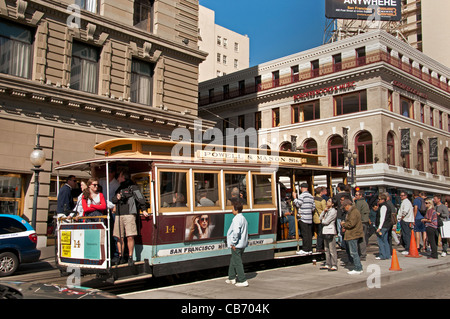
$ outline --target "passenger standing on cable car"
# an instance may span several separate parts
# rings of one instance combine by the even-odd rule
[[[231,250],[231,258],[229,267],[227,283],[234,284],[238,287],[247,287],[248,285],[244,271],[242,260],[243,253],[248,244],[248,222],[242,214],[243,204],[239,201],[234,201],[232,211],[234,217],[227,233],[227,245]]]
[[[72,194],[72,190],[76,187],[77,183],[75,175],[69,175],[65,184],[60,188],[57,200],[57,207],[56,212],[58,217],[67,217],[72,210],[74,209],[75,205]]]
[[[295,191],[292,193],[294,201],[294,205],[296,205],[299,209],[300,220],[299,221],[300,229],[300,233],[302,237],[303,243],[302,250],[295,252],[300,255],[305,255],[312,254],[312,229],[313,213],[315,209],[315,204],[313,196],[308,192],[308,183],[302,183],[300,186],[301,194],[297,199],[297,195]]]
[[[107,207],[105,199],[103,195],[99,190],[99,182],[97,178],[90,178],[87,183],[87,188],[83,191],[82,202],[83,212],[83,216],[88,217],[105,215]],[[95,222],[99,221],[99,219],[86,220]]]
[[[116,192],[116,196],[112,198],[112,203],[116,205],[115,215],[117,214],[114,225],[113,236],[118,238],[117,245],[119,253],[118,263],[125,263],[125,259],[123,255],[125,250],[124,238],[127,237],[128,259],[128,265],[131,267],[134,263],[132,255],[133,254],[135,242],[134,237],[138,235],[136,221],[139,211],[143,211],[145,217],[148,217],[146,201],[139,189],[131,180],[128,172],[121,172],[118,181],[121,183]]]

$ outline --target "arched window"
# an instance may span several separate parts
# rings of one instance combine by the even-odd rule
[[[417,146],[417,164],[416,166],[417,170],[422,171],[424,171],[424,142],[421,140],[419,140]]]
[[[328,149],[329,165],[333,167],[343,166],[344,165],[343,144],[343,138],[337,135],[332,137],[329,141]]]
[[[387,136],[387,154],[386,163],[389,165],[395,165],[395,147],[394,134],[391,132],[389,132]]]
[[[318,154],[317,147],[317,142],[313,139],[309,139],[305,141],[303,145],[304,150],[302,151],[305,153],[314,154]]]
[[[450,150],[449,148],[445,148],[444,150],[443,163],[443,175],[447,177],[450,177],[450,165],[449,160],[450,154]]]
[[[356,136],[355,143],[356,148],[357,152],[357,164],[368,164],[373,163],[373,158],[372,139],[372,135],[368,132],[365,131],[360,133]]]

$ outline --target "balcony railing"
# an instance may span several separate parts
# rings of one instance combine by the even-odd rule
[[[450,87],[447,82],[443,82],[416,68],[407,63],[402,62],[401,59],[396,58],[385,52],[376,52],[363,57],[355,58],[341,63],[337,63],[327,67],[321,67],[320,69],[308,70],[285,77],[255,85],[255,84],[246,85],[244,89],[237,89],[229,91],[225,96],[223,93],[218,93],[213,96],[206,97],[199,99],[199,106],[203,106],[255,93],[304,81],[310,79],[355,68],[380,62],[385,62],[414,76],[419,79],[431,84],[436,87],[450,93]]]

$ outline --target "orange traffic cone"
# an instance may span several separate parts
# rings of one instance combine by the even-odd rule
[[[413,230],[411,230],[411,236],[410,245],[409,254],[405,256],[408,257],[413,257],[417,258],[422,257],[418,252],[416,243],[415,239],[415,235]]]
[[[389,269],[389,270],[394,271],[399,271],[403,270],[399,267],[399,264],[396,249],[393,249],[392,255],[392,259],[391,266]]]

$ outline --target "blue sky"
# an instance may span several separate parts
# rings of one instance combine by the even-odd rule
[[[250,66],[256,65],[322,45],[325,25],[325,0],[281,0],[277,1],[269,0],[199,0],[199,4],[215,11],[215,23],[240,34],[247,34],[250,39]]]

